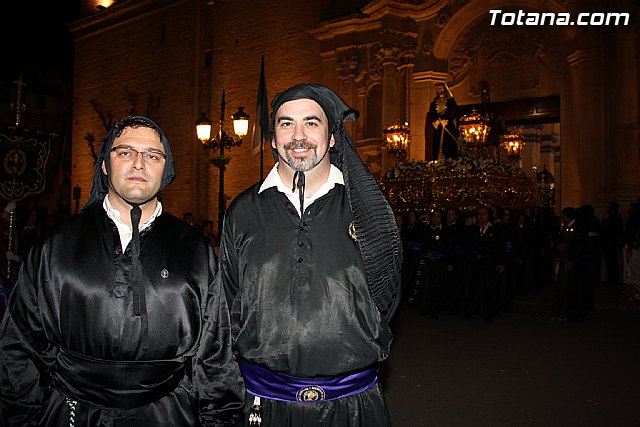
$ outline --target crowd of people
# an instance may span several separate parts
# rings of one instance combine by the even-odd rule
[[[403,302],[420,310],[420,314],[437,318],[441,315],[458,313],[469,319],[476,316],[489,323],[499,314],[511,311],[515,299],[532,292],[536,292],[549,285],[553,286],[553,301],[549,312],[553,319],[583,322],[594,307],[594,288],[602,281],[604,285],[618,285],[623,282],[623,258],[625,267],[634,247],[639,250],[640,202],[632,204],[626,224],[620,215],[618,202],[610,202],[607,216],[600,221],[591,205],[564,208],[561,217],[555,216],[551,210],[535,207],[520,209],[504,208],[497,206],[480,206],[474,211],[460,211],[454,208],[434,209],[424,213],[412,211],[396,215],[396,221],[401,233],[404,252],[403,279]]]

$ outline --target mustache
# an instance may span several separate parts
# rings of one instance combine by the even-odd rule
[[[316,149],[318,144],[314,144],[305,140],[292,140],[292,141],[284,145],[284,149],[288,150],[299,149]]]
[[[132,173],[125,176],[125,179],[134,178],[140,178],[144,179],[148,181],[148,177],[146,174],[137,172],[139,173]]]

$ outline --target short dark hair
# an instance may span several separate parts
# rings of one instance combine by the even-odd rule
[[[128,116],[118,121],[115,126],[115,134],[114,139],[119,137],[122,133],[124,129],[129,128],[135,129],[136,128],[144,127],[152,129],[156,133],[159,138],[161,137],[160,132],[149,120],[144,117],[140,116]]]

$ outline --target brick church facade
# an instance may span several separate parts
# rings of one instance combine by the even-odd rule
[[[193,212],[197,220],[218,218],[218,171],[207,160],[210,156],[196,139],[194,123],[202,111],[213,119],[213,132],[217,130],[222,90],[226,95],[228,117],[241,105],[251,116],[249,129],[253,129],[261,56],[265,56],[268,97],[298,82],[321,82],[334,89],[362,115],[350,128],[361,156],[374,174],[383,174],[392,161],[382,144],[381,127],[397,119],[408,122],[412,137],[408,157],[414,160],[430,159],[429,136],[425,130],[425,118],[437,82],[447,82],[459,105],[480,104],[479,80],[491,84],[491,102],[503,106],[503,123],[520,128],[528,142],[522,164],[525,171],[546,166],[556,176],[558,207],[591,204],[603,213],[608,201],[619,201],[624,206],[640,196],[639,85],[638,60],[640,52],[637,5],[629,1],[606,2],[569,0],[548,1],[412,0],[335,1],[279,0],[159,0],[125,1],[84,0],[82,18],[70,26],[75,39],[72,186],[81,186],[84,199],[88,196],[93,168],[91,145],[96,149],[107,128],[115,119],[132,112],[150,116],[162,126],[172,144],[178,177],[164,194],[165,209],[178,216],[187,211]],[[590,26],[492,25],[490,10],[535,13],[628,12],[629,25]],[[227,201],[260,179],[260,158],[251,147],[251,133],[227,154],[231,159],[224,176]],[[274,163],[268,146],[264,158],[265,175]],[[232,132],[231,120],[226,120],[226,131]]]

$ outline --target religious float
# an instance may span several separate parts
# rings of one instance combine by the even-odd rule
[[[489,118],[474,111],[460,119],[458,144],[460,152],[458,158],[442,158],[432,161],[404,161],[410,136],[408,127],[396,123],[385,127],[383,133],[389,149],[389,153],[396,156],[398,161],[380,180],[380,185],[394,211],[399,212],[406,212],[411,210],[422,211],[438,208],[454,207],[463,210],[474,210],[481,204],[515,208],[541,204],[539,187],[535,171],[533,178],[527,176],[519,164],[525,143],[523,137],[517,132],[511,132],[493,139],[488,138],[491,127]]]

